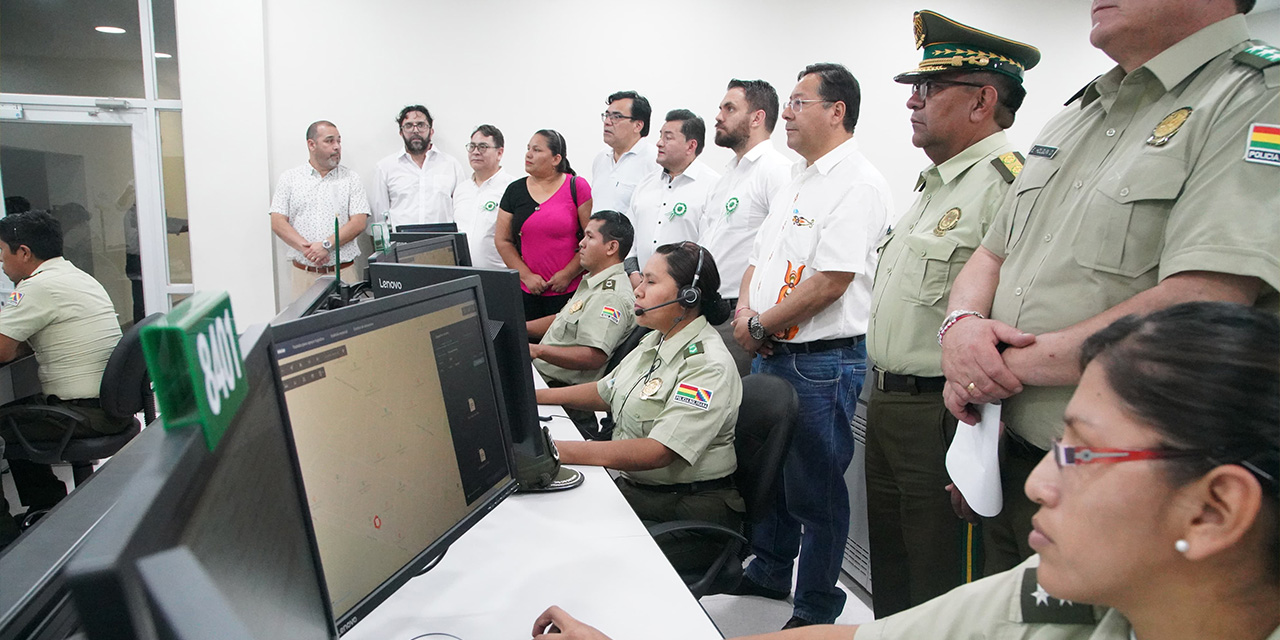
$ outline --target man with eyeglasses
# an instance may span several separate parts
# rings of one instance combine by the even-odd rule
[[[780,107],[776,90],[767,81],[734,79],[729,82],[715,119],[714,141],[716,145],[732,150],[735,154],[725,167],[723,175],[710,192],[700,226],[698,240],[715,258],[721,275],[721,295],[732,308],[737,308],[739,291],[757,232],[768,213],[770,200],[791,178],[791,163],[769,141],[778,119]],[[745,352],[734,338],[732,323],[725,323],[717,327],[742,376],[749,375],[754,354]]]
[[[830,623],[842,612],[846,595],[837,585],[850,521],[849,499],[844,474],[854,455],[854,439],[851,426],[866,370],[865,341],[877,245],[887,230],[892,203],[887,182],[859,150],[853,134],[860,110],[860,88],[854,76],[842,65],[821,62],[803,69],[782,114],[789,146],[803,158],[793,168],[793,179],[773,198],[768,215],[759,229],[742,282],[734,322],[736,340],[748,352],[757,354],[751,371],[775,374],[791,382],[801,403],[792,443],[784,462],[780,489],[768,514],[752,528],[751,545],[755,556],[735,593],[782,599],[789,595],[797,552],[799,557],[793,615],[784,628]]]
[[[400,225],[454,222],[455,194],[459,186],[468,179],[460,163],[454,158],[435,149],[432,143],[433,120],[425,105],[413,105],[402,108],[396,119],[405,151],[387,156],[376,164],[372,203],[375,220],[389,225],[392,232]]]
[[[472,176],[460,184],[455,195],[455,216],[459,231],[466,233],[473,266],[500,269],[508,268],[495,248],[495,230],[499,203],[508,185],[516,178],[500,166],[504,151],[504,136],[498,128],[489,124],[481,124],[473,133],[466,147],[469,163],[473,171]]]
[[[1003,507],[999,515],[983,522],[987,573],[1009,568],[1033,553],[1027,540],[1036,506],[1022,491],[1026,478],[1062,432],[1062,413],[1080,378],[1080,348],[1085,338],[1120,318],[1195,300],[1231,301],[1276,310],[1280,273],[1276,248],[1280,246],[1280,120],[1280,50],[1250,38],[1244,14],[1252,9],[1254,0],[1113,0],[1092,5],[1090,41],[1118,64],[1082,88],[1037,136],[1024,168],[982,242],[956,279],[940,334],[946,406],[962,421],[977,422],[979,405],[999,400],[1006,439],[1001,467]]]
[[[697,160],[705,145],[705,121],[686,108],[669,111],[659,133],[656,162],[663,170],[649,176],[636,189],[627,214],[635,228],[635,242],[624,264],[633,287],[639,285],[641,268],[660,245],[696,240],[708,193],[719,177],[718,173]]]
[[[651,105],[646,98],[634,91],[620,91],[609,96],[606,109],[601,115],[603,123],[603,139],[607,146],[593,159],[591,180],[593,204],[593,212],[605,210],[624,212],[629,210],[634,190],[644,179],[658,172],[660,168],[656,163],[656,147],[641,142],[650,132]]]
[[[931,11],[918,11],[914,18],[917,47],[925,50],[920,66],[893,79],[913,87],[905,106],[911,111],[912,141],[932,162],[919,176],[916,201],[898,221],[882,246],[873,288],[867,350],[874,364],[866,430],[866,480],[874,612],[877,619],[905,610],[982,576],[982,566],[976,566],[981,532],[953,512],[945,457],[958,423],[944,406],[941,352],[935,335],[945,316],[949,290],[961,268],[982,239],[1021,168],[1024,156],[1014,151],[1005,134],[1025,96],[1022,73],[1038,64],[1041,53],[1034,47],[966,26]]]

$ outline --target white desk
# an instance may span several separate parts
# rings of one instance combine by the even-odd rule
[[[424,633],[445,632],[466,640],[526,640],[535,620],[546,607],[555,604],[616,640],[664,638],[697,640],[723,637],[678,577],[603,468],[575,467],[586,475],[584,485],[562,493],[518,494],[508,498],[454,544],[437,566],[424,576],[412,579],[344,636],[344,640],[408,640]],[[572,422],[559,416],[548,425],[557,439],[580,439]],[[560,407],[540,407],[541,415],[562,414]]]

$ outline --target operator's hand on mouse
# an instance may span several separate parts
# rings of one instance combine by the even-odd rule
[[[533,640],[608,640],[610,639],[596,629],[577,620],[557,606],[551,606],[538,617],[532,630]]]

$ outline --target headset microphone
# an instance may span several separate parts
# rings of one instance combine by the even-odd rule
[[[678,304],[687,309],[697,306],[701,300],[702,295],[698,284],[700,279],[704,254],[701,247],[693,243],[685,242],[682,246],[688,244],[698,248],[699,253],[694,276],[691,284],[680,288],[675,299],[650,307],[636,307],[635,316],[641,316],[650,311],[674,304]]]
[[[650,307],[636,307],[635,312],[635,316],[641,316],[650,311],[674,304],[680,303],[682,299],[678,298]]]

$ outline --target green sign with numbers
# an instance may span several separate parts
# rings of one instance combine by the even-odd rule
[[[176,429],[199,423],[210,451],[215,449],[248,392],[239,342],[228,294],[224,292],[195,293],[158,321],[142,329],[140,336],[148,369],[166,429]]]

